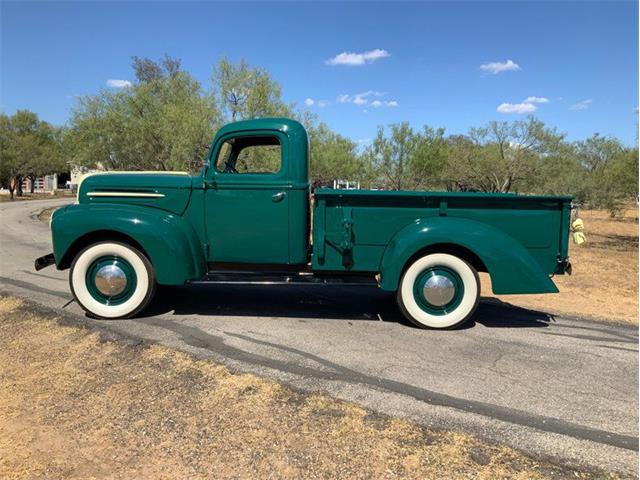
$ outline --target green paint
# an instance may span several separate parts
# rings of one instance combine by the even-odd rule
[[[569,233],[562,228],[564,216],[569,214],[570,197],[535,197],[504,194],[455,193],[447,192],[386,192],[321,190],[316,193],[316,200],[324,209],[323,215],[314,215],[314,231],[321,230],[326,238],[323,248],[314,243],[313,267],[318,270],[343,271],[341,253],[337,247],[342,237],[342,210],[348,206],[352,207],[354,247],[353,252],[353,271],[380,272],[382,289],[393,291],[397,289],[403,267],[418,251],[430,249],[461,247],[479,257],[490,274],[495,293],[549,293],[558,291],[548,276],[556,271],[558,254]],[[442,199],[447,203],[446,215],[441,216]],[[320,255],[321,248],[325,249],[324,256]]]
[[[163,210],[137,205],[110,203],[93,204],[89,202],[69,206],[52,218],[52,235],[55,259],[57,267],[68,268],[72,260],[68,252],[77,251],[77,246],[82,244],[85,238],[90,238],[95,241],[131,239],[138,243],[153,265],[158,283],[170,285],[181,285],[189,278],[199,278],[206,273],[206,262],[201,241],[192,224],[182,217]]]
[[[79,203],[104,204],[120,204],[142,206],[165,210],[181,216],[187,206],[191,195],[193,178],[187,175],[174,175],[146,173],[123,173],[113,175],[105,174],[89,175],[82,182],[78,197]],[[147,198],[136,196],[127,197],[123,196],[114,197],[90,196],[90,192],[99,194],[112,193],[123,195],[130,193],[136,195],[162,195],[161,197]]]
[[[307,263],[307,246],[308,171],[306,155],[300,160],[293,153],[307,152],[306,135],[300,124],[285,125],[280,121],[260,121],[254,120],[240,122],[223,127],[216,136],[209,158],[209,165],[204,174],[208,186],[205,196],[205,223],[211,233],[207,235],[210,246],[207,261],[214,262],[287,264]],[[214,167],[221,145],[229,139],[241,139],[247,137],[274,137],[279,141],[281,149],[281,169],[275,173],[221,173]]]
[[[256,263],[304,266],[309,260],[314,271],[380,273],[382,289],[395,291],[405,264],[420,251],[462,249],[477,256],[490,274],[495,293],[541,293],[558,291],[548,275],[559,273],[558,259],[566,259],[568,251],[570,197],[444,192],[413,192],[316,190],[313,217],[312,251],[309,239],[309,147],[306,133],[301,124],[292,120],[276,118],[249,120],[225,125],[214,137],[203,172],[199,176],[140,174],[99,175],[88,177],[81,185],[78,204],[55,211],[52,220],[54,254],[58,268],[68,268],[75,248],[89,237],[95,241],[109,239],[110,235],[134,240],[148,256],[155,269],[158,283],[177,285],[203,276],[210,262]],[[274,136],[281,144],[281,167],[278,172],[233,174],[216,171],[214,164],[222,144],[230,138]],[[95,192],[135,193],[143,196],[96,196]]]

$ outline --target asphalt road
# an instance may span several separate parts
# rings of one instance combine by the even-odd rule
[[[638,475],[638,329],[629,326],[572,318],[551,317],[543,312],[521,309],[493,300],[483,300],[472,322],[456,331],[427,331],[410,327],[400,316],[392,296],[371,288],[318,287],[194,286],[160,290],[159,300],[144,316],[131,320],[105,321],[83,319],[99,329],[176,348],[223,363],[237,371],[249,371],[284,382],[307,391],[322,391],[388,414],[404,417],[434,428],[463,430],[492,441],[505,443],[532,454],[574,466]],[[0,290],[28,298],[40,304],[60,310],[79,319],[85,317],[70,295],[66,273],[51,267],[36,273],[33,268],[33,258],[51,252],[49,228],[35,217],[45,207],[59,205],[61,201],[0,202],[2,225],[0,232]]]

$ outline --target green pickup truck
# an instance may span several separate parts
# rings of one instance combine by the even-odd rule
[[[54,263],[59,270],[70,269],[70,286],[78,305],[95,317],[115,319],[134,316],[148,306],[158,285],[210,284],[317,285],[371,285],[396,294],[400,311],[419,327],[448,328],[462,323],[474,313],[480,297],[479,272],[489,272],[494,294],[557,293],[551,275],[569,273],[568,242],[570,231],[571,197],[501,194],[317,189],[312,195],[309,180],[309,147],[307,134],[300,122],[277,118],[242,121],[226,125],[216,134],[202,174],[154,172],[114,172],[89,175],[79,184],[77,204],[55,210],[51,222],[54,253],[36,259],[36,270]]]

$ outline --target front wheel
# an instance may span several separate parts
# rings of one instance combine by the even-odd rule
[[[91,245],[82,250],[75,258],[72,264],[70,274],[70,286],[75,299],[84,310],[95,317],[109,319],[125,318],[133,316],[144,309],[152,299],[156,286],[153,268],[146,256],[132,246],[120,242],[108,241]]]
[[[397,300],[402,313],[414,324],[422,328],[450,328],[461,324],[470,318],[478,305],[480,294],[480,286],[478,274],[474,268],[465,261],[453,255],[440,253],[435,253],[418,258],[410,264],[403,274],[397,294]]]

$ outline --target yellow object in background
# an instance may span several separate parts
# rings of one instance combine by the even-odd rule
[[[586,242],[586,236],[584,232],[584,223],[579,217],[572,223],[571,227],[573,234],[573,240],[576,245],[580,245]]]

